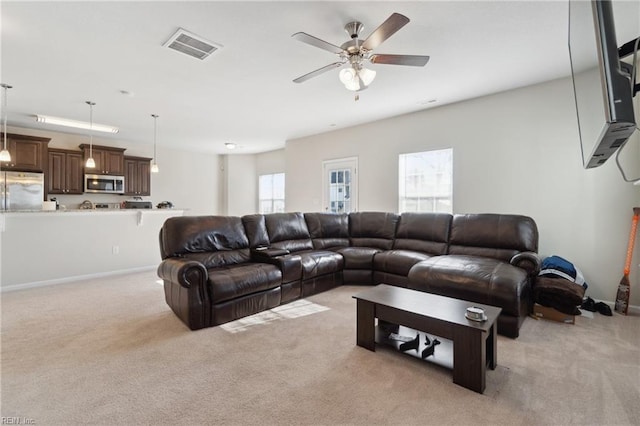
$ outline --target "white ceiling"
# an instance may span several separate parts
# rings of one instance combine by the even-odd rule
[[[240,153],[255,153],[284,147],[284,141],[562,77],[570,74],[567,46],[567,1],[440,1],[275,2],[159,1],[129,2],[1,2],[1,81],[15,86],[9,92],[9,125],[63,131],[68,129],[35,123],[35,113],[88,121],[90,111],[85,101],[95,101],[94,122],[118,126],[121,132],[108,137],[129,143],[151,144],[153,137],[153,114],[158,114],[158,144],[212,153],[224,153],[224,142],[237,142]],[[431,55],[431,61],[423,68],[383,65],[369,65],[378,75],[367,91],[361,92],[359,102],[339,81],[337,68],[299,85],[291,80],[337,60],[333,54],[292,39],[290,35],[302,31],[337,45],[349,40],[342,27],[352,19],[363,22],[362,40],[393,12],[405,14],[412,21],[376,49],[376,53]],[[202,62],[161,46],[180,27],[224,46]],[[634,27],[627,29],[628,40],[636,36]]]

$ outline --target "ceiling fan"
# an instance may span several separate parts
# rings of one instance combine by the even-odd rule
[[[341,71],[339,75],[340,80],[349,91],[360,91],[365,90],[375,77],[376,72],[364,67],[365,62],[378,64],[414,66],[425,66],[430,56],[410,55],[376,54],[372,51],[410,21],[406,16],[395,12],[363,41],[358,38],[359,34],[363,28],[363,24],[357,21],[346,24],[344,28],[351,39],[340,46],[332,44],[303,32],[298,32],[291,36],[297,40],[328,51],[339,56],[340,60],[294,79],[294,83],[301,83],[328,71],[332,69],[349,65]]]

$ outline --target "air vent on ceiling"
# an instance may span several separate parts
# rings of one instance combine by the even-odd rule
[[[179,28],[177,32],[170,37],[170,38],[163,46],[196,58],[202,60],[206,58],[217,50],[223,47],[222,45],[211,42],[199,36],[189,32],[181,28]]]

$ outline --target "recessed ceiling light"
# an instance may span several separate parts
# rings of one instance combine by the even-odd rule
[[[424,105],[435,103],[437,102],[437,99],[434,98],[434,99],[423,100],[419,102],[419,104]]]
[[[231,150],[236,149],[237,145],[235,143],[229,142],[224,144],[226,148]]]

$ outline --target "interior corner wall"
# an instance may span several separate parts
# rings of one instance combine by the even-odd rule
[[[224,156],[225,180],[226,215],[235,216],[241,216],[256,213],[258,204],[257,195],[256,158],[254,154],[235,154]]]
[[[383,120],[368,124],[288,141],[285,150],[287,183],[286,200],[288,211],[318,211],[322,197],[322,164],[324,160],[356,156],[359,162],[359,210],[398,211],[398,154],[453,147],[454,168],[453,213],[481,213],[486,212],[524,214],[535,218],[540,234],[539,254],[543,257],[554,254],[567,258],[582,270],[589,285],[587,294],[595,299],[613,301],[621,278],[628,240],[632,208],[640,204],[640,187],[623,182],[613,159],[598,168],[585,170],[582,164],[571,80],[567,78]],[[632,274],[631,304],[640,305],[638,253],[636,249]],[[638,163],[638,149],[631,148],[624,153],[626,163]]]
[[[256,177],[267,174],[284,173],[286,168],[285,149],[278,149],[280,150],[275,150],[257,154],[255,155],[256,167]]]

